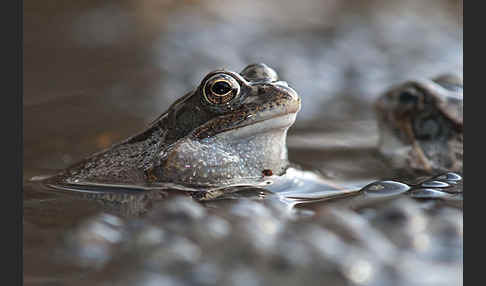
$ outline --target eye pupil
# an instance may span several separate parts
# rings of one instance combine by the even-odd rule
[[[212,85],[211,90],[214,94],[219,95],[224,95],[231,91],[232,89],[232,88],[229,83],[228,83],[224,81],[218,81]]]

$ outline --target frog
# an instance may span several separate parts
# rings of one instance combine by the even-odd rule
[[[463,78],[456,74],[448,73],[431,78],[410,80],[391,87],[378,97],[374,106],[378,123],[379,137],[378,148],[379,152],[394,168],[410,173],[426,175],[449,171],[462,173],[463,167]]]
[[[285,81],[280,80],[277,71],[263,63],[249,64],[239,73],[224,69],[214,70],[205,75],[198,86],[178,99],[163,113],[140,132],[106,149],[96,153],[65,169],[46,180],[52,186],[68,186],[86,189],[101,187],[108,188],[151,188],[169,183],[181,186],[202,187],[227,186],[237,184],[250,184],[264,179],[266,173],[275,176],[283,175],[289,166],[286,138],[288,129],[292,126],[301,107],[301,99],[296,91]]]

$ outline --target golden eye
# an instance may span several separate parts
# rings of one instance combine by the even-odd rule
[[[229,102],[239,94],[240,87],[237,81],[232,77],[226,74],[217,74],[207,80],[204,86],[203,90],[203,94],[204,98],[208,103],[216,105],[220,105],[225,104]]]

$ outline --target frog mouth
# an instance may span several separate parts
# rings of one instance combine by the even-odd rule
[[[286,110],[286,112],[269,111],[257,114],[251,114],[239,120],[233,121],[231,125],[227,126],[222,125],[215,129],[207,128],[201,128],[194,133],[195,137],[200,139],[207,138],[214,136],[222,136],[227,135],[230,133],[237,134],[237,137],[249,136],[253,134],[258,134],[278,130],[283,130],[285,131],[295,122],[297,114],[300,108],[300,104],[299,107],[294,109]]]
[[[248,133],[252,133],[256,134],[278,129],[288,129],[292,125],[293,125],[296,119],[297,113],[292,113],[282,114],[256,120],[224,131],[225,132],[237,130],[241,133],[243,131],[248,131]]]

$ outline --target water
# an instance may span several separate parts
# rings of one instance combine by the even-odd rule
[[[142,129],[167,108],[169,104],[199,83],[202,76],[210,70],[223,67],[239,71],[249,63],[262,61],[273,67],[302,97],[303,106],[288,136],[289,160],[301,167],[292,169],[288,176],[259,187],[217,192],[214,200],[202,200],[198,192],[174,191],[175,187],[153,191],[128,190],[113,195],[101,192],[53,191],[26,180],[24,184],[24,280],[26,285],[107,285],[285,285],[326,283],[332,285],[462,285],[462,177],[455,173],[439,174],[432,178],[404,178],[387,166],[376,150],[378,132],[371,105],[376,96],[391,85],[407,79],[452,71],[462,73],[462,4],[455,1],[386,1],[368,1],[364,4],[344,1],[300,1],[297,7],[292,1],[238,2],[228,6],[216,1],[126,1],[89,1],[45,4],[24,0],[24,178],[51,174]]]

